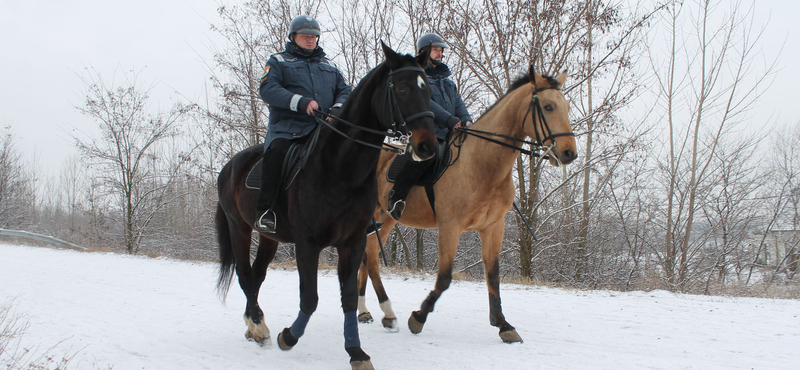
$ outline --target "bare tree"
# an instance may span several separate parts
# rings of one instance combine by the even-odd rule
[[[328,56],[342,62],[336,64],[341,68],[348,83],[353,86],[374,67],[383,61],[383,54],[377,41],[381,40],[390,46],[401,43],[403,33],[395,32],[396,14],[394,1],[369,0],[342,0],[335,4],[327,4],[323,5],[331,15],[335,14],[340,16],[331,16],[326,21],[331,23],[334,27],[335,32],[331,32],[331,36],[334,40],[334,45],[337,54]]]
[[[661,164],[666,178],[665,236],[663,254],[665,281],[670,289],[685,290],[690,262],[696,248],[702,245],[703,238],[693,234],[696,215],[705,200],[703,191],[709,180],[709,173],[713,170],[714,156],[721,141],[737,124],[745,121],[748,110],[769,82],[773,71],[773,65],[767,65],[759,72],[756,58],[760,56],[758,46],[760,33],[751,29],[753,5],[746,7],[739,1],[729,5],[729,9],[720,9],[721,4],[710,0],[705,0],[690,4],[674,1],[669,3],[666,22],[669,26],[665,36],[670,44],[663,64],[657,53],[653,53],[653,68],[660,90],[659,105],[663,107],[670,137],[667,158]],[[752,74],[762,77],[748,79]],[[694,23],[688,23],[686,19],[693,19]],[[690,33],[697,35],[693,41]]]
[[[705,274],[704,294],[711,294],[712,282],[724,287],[732,265],[740,261],[730,257],[736,255],[736,251],[743,249],[749,239],[749,231],[754,227],[760,212],[759,201],[754,201],[752,195],[758,193],[763,185],[763,174],[755,165],[754,155],[759,144],[758,140],[734,138],[727,140],[721,140],[713,156],[713,168],[709,174],[709,182],[711,186],[708,197],[701,210],[710,235],[707,243],[698,249],[698,255],[708,255],[706,263],[696,263],[697,271],[688,273],[687,280],[699,282],[701,276]],[[692,273],[698,277],[691,277]]]
[[[99,126],[100,138],[73,136],[77,148],[93,167],[101,181],[100,186],[108,191],[121,212],[123,243],[129,254],[138,252],[140,243],[149,222],[147,207],[159,206],[164,187],[152,184],[153,179],[159,176],[171,177],[172,173],[156,173],[147,161],[152,158],[157,143],[176,134],[178,121],[194,107],[177,103],[167,112],[151,112],[148,104],[151,87],[143,87],[137,79],[137,73],[123,74],[124,83],[120,86],[106,82],[98,72],[88,69],[88,76],[81,77],[85,89],[83,106],[77,107],[79,111],[96,122]]]
[[[15,137],[10,127],[5,127],[0,132],[0,227],[7,228],[21,227],[30,221],[35,203],[31,205],[31,200],[35,198],[35,191],[31,174],[26,169],[25,162],[16,147]]]

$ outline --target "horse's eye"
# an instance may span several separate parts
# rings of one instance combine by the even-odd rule
[[[405,86],[399,86],[398,89],[399,92],[404,94],[408,92],[408,88]]]
[[[544,106],[544,109],[549,112],[555,111],[554,110],[554,108],[552,104],[548,104]]]

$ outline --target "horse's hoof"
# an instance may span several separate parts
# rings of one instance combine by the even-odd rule
[[[357,361],[351,362],[351,366],[352,370],[374,370],[374,368],[370,360],[365,360],[367,361]]]
[[[422,331],[424,324],[415,319],[414,315],[412,314],[409,318],[408,322],[408,326],[411,332],[415,334],[419,334]]]
[[[502,330],[499,334],[504,343],[523,343],[523,341],[521,337],[520,337],[515,329],[514,329],[509,330],[504,332]]]
[[[280,349],[285,350],[290,350],[298,343],[298,339],[294,337],[291,333],[289,328],[285,328],[282,332],[278,334],[277,341]]]
[[[393,318],[383,317],[381,321],[382,324],[384,328],[391,332],[397,332],[399,331],[399,327],[397,322],[397,318]]]
[[[374,321],[372,316],[370,312],[364,312],[358,315],[358,322],[363,323],[371,323]]]
[[[254,335],[252,331],[249,328],[245,333],[245,338],[249,341],[254,341],[262,347],[266,347],[267,348],[271,347],[271,338],[267,329],[266,335]]]

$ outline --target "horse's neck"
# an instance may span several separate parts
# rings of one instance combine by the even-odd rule
[[[477,179],[482,182],[497,183],[507,180],[508,175],[512,169],[519,152],[511,148],[476,137],[467,136],[462,148],[461,158],[455,165],[464,166],[462,170],[480,175],[467,177]],[[525,136],[521,128],[521,119],[518,114],[521,97],[515,93],[515,96],[507,96],[489,111],[484,114],[471,128],[478,130],[514,137],[524,140]],[[506,141],[505,139],[494,137],[495,140]],[[522,144],[509,142],[509,144],[518,146]]]
[[[380,151],[355,141],[356,140],[378,146],[383,142],[382,137],[349,127],[343,124],[332,123],[335,128],[348,135],[351,139],[346,138],[330,129],[324,131],[325,135],[320,137],[321,147],[320,153],[322,157],[321,159],[327,170],[336,172],[338,176],[346,177],[355,182],[362,181],[370,176],[371,169],[375,170]],[[354,120],[354,117],[347,117]]]

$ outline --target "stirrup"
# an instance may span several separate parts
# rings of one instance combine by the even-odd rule
[[[271,209],[267,209],[258,219],[255,224],[255,228],[261,232],[270,233],[276,233],[277,218],[275,213]]]
[[[373,234],[380,230],[384,223],[382,222],[377,222],[375,223],[370,223],[367,228],[366,235],[368,236]]]

